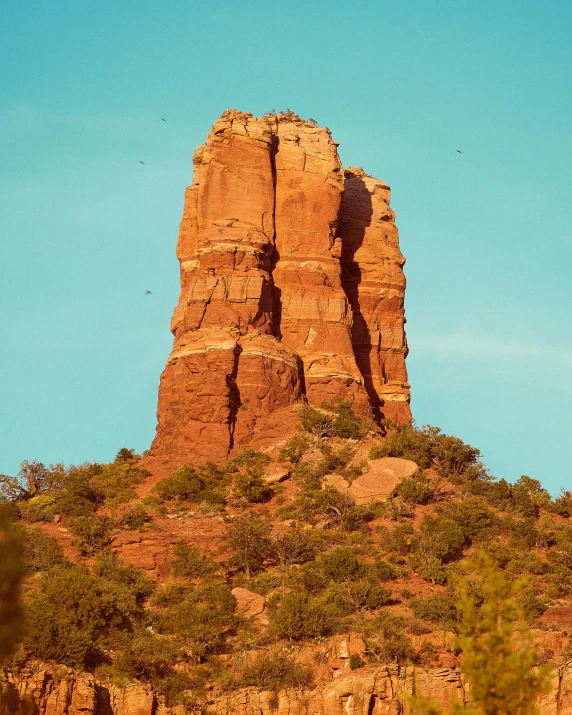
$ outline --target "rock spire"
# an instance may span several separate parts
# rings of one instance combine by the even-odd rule
[[[160,381],[157,434],[152,446],[153,453],[175,455],[183,459],[224,460],[232,449],[286,435],[292,424],[291,406],[305,400],[315,405],[348,397],[357,410],[373,409],[374,415],[406,422],[411,420],[405,358],[407,353],[403,307],[405,284],[394,216],[389,206],[389,187],[353,166],[344,173],[330,131],[289,112],[257,118],[250,114],[227,109],[213,126],[205,143],[195,151],[193,184],[187,188],[177,248],[180,265],[181,295],[171,323],[175,343]]]

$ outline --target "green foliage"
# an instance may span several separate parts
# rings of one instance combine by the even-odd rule
[[[335,435],[334,418],[330,415],[319,411],[309,405],[305,405],[298,409],[297,413],[303,430],[313,436],[314,438],[319,439],[326,437],[331,437]]]
[[[286,442],[286,446],[280,449],[278,457],[278,461],[283,462],[289,461],[291,465],[295,465],[300,463],[309,445],[308,439],[302,435],[297,435]]]
[[[396,425],[382,442],[371,448],[369,457],[373,459],[384,457],[398,457],[413,460],[422,469],[434,467],[444,476],[461,483],[475,480],[490,481],[485,469],[480,461],[480,451],[462,442],[459,438],[443,434],[438,427],[426,426],[420,429],[410,425]]]
[[[433,490],[429,482],[423,476],[419,471],[411,478],[405,478],[400,482],[395,491],[396,495],[400,497],[406,502],[412,504],[427,504],[433,499]]]
[[[445,629],[454,629],[456,624],[460,618],[456,603],[456,594],[449,589],[439,594],[423,598],[416,598],[411,600],[411,607],[416,618],[436,624]]]
[[[230,562],[246,572],[247,578],[250,578],[252,572],[259,570],[270,548],[270,529],[267,521],[254,516],[237,517],[232,523],[228,531],[229,543],[234,552]]]
[[[114,460],[115,463],[127,462],[131,462],[136,460],[140,457],[135,452],[135,450],[123,447],[117,453]]]
[[[427,515],[423,519],[420,529],[421,533],[419,537],[415,537],[412,541],[412,550],[411,565],[420,575],[434,583],[446,583],[446,573],[443,566],[461,555],[466,539],[462,528],[453,520],[441,516]]]
[[[167,478],[161,480],[155,485],[154,490],[162,500],[189,501],[197,503],[205,501],[216,505],[225,503],[224,480],[224,473],[214,465],[209,463],[198,470],[188,465],[184,465],[176,470]]]
[[[373,626],[373,634],[368,640],[371,650],[381,662],[385,663],[396,662],[400,664],[407,662],[413,659],[414,655],[414,650],[410,640],[406,634],[405,630],[406,622],[404,618],[388,612],[382,612],[375,620]]]
[[[453,520],[461,527],[467,544],[471,544],[474,540],[484,540],[490,536],[495,523],[494,513],[488,508],[484,500],[480,498],[468,497],[459,502],[452,502],[442,509],[443,516]]]
[[[262,503],[271,499],[274,494],[274,489],[269,485],[265,483],[260,474],[251,469],[247,469],[245,473],[240,473],[233,479],[233,486],[237,493],[250,504]]]
[[[118,610],[131,618],[142,615],[140,608],[145,600],[154,592],[155,582],[142,570],[130,565],[125,566],[117,555],[109,549],[105,549],[98,554],[93,567],[93,575],[101,579],[104,584],[103,589],[114,601]]]
[[[511,582],[489,557],[482,554],[464,564],[464,570],[468,575],[457,583],[462,620],[460,627],[459,645],[463,651],[462,667],[471,687],[471,698],[478,711],[484,715],[532,715],[535,711],[534,701],[537,695],[545,691],[548,685],[548,669],[544,667],[534,670],[537,655],[530,635],[523,625],[523,614],[516,598],[522,588],[522,582]],[[479,596],[475,592],[475,577],[478,581]]]
[[[316,564],[326,579],[336,582],[340,582],[358,577],[364,573],[364,568],[353,548],[349,547],[341,546],[322,553],[317,560]]]
[[[179,657],[178,649],[175,643],[165,638],[161,638],[142,628],[137,628],[134,633],[130,633],[124,645],[119,651],[111,667],[111,674],[116,678],[136,679],[143,682],[150,683],[159,688],[173,676],[173,665]],[[171,694],[171,701],[179,700]],[[188,687],[188,679],[184,683]]]
[[[200,662],[208,655],[219,650],[224,644],[226,634],[234,623],[236,602],[229,588],[224,584],[213,582],[206,582],[188,594],[184,600],[176,604],[160,615],[159,620],[159,627],[163,632],[175,636],[183,642],[193,658]]]
[[[174,549],[174,558],[171,563],[174,576],[189,579],[203,578],[216,572],[218,566],[211,557],[207,558],[202,556],[197,546],[182,540],[176,543]]]
[[[355,653],[350,656],[349,661],[349,665],[351,670],[355,670],[364,667],[365,663],[359,654]]]
[[[82,554],[89,556],[93,555],[100,549],[106,546],[110,543],[112,533],[114,527],[113,522],[108,516],[99,516],[93,513],[74,517],[69,522],[69,529],[75,535],[74,543],[80,550]]]
[[[261,690],[277,690],[290,687],[301,687],[308,684],[311,679],[311,673],[308,668],[297,664],[284,653],[270,653],[259,656],[252,662],[248,662],[241,668],[238,678],[238,684],[243,687],[253,686]]]
[[[365,420],[354,413],[352,409],[352,402],[347,400],[340,400],[334,405],[324,403],[323,408],[329,410],[329,415],[308,405],[298,408],[297,413],[303,430],[317,439],[336,436],[342,438],[350,438],[357,439],[363,435],[368,426]]]
[[[25,560],[28,570],[35,572],[44,571],[56,566],[67,565],[69,563],[64,554],[62,547],[56,538],[48,535],[38,528],[31,528],[26,530],[25,535]]]
[[[28,501],[20,503],[19,508],[22,519],[31,523],[40,522],[51,522],[55,513],[56,500],[53,496],[46,494],[39,494]]]
[[[93,578],[86,567],[78,565],[66,567],[55,567],[46,573],[30,596],[27,605],[27,630],[24,645],[30,656],[82,669],[96,664],[101,658],[101,638],[108,629],[120,629],[125,627],[123,616],[111,597],[106,593],[105,584]]]
[[[258,574],[249,580],[248,586],[249,590],[259,594],[265,596],[271,591],[280,586],[281,580],[273,573],[266,571]]]
[[[336,417],[334,423],[334,428],[336,436],[343,438],[349,438],[358,439],[362,437],[368,426],[365,420],[354,413],[352,409],[352,401],[340,399],[334,406]]]
[[[23,615],[20,594],[21,584],[25,573],[24,554],[24,544],[22,536],[14,527],[10,517],[10,508],[0,504],[0,664],[13,653],[22,635],[23,627]]]
[[[279,638],[286,638],[290,640],[299,641],[309,638],[328,635],[334,631],[337,625],[337,620],[334,609],[319,600],[299,591],[294,591],[284,595],[278,605],[270,610],[270,624],[271,632]]]
[[[381,531],[381,538],[380,545],[387,553],[399,556],[404,556],[410,553],[411,545],[411,538],[414,533],[413,527],[406,522],[405,524],[399,524],[389,531],[385,526]]]
[[[120,528],[130,530],[142,530],[152,519],[141,502],[137,502],[134,504],[129,506],[129,508],[123,512],[117,520],[117,524]]]

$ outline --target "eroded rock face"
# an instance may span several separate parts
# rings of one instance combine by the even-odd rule
[[[344,180],[341,164],[329,131],[292,114],[259,118],[229,109],[215,122],[205,144],[195,151],[193,184],[187,189],[177,249],[181,273],[181,295],[170,326],[176,339],[160,383],[157,432],[152,452],[186,458],[224,460],[233,448],[256,443],[260,437],[280,437],[283,412],[302,399],[317,405],[349,397],[357,409],[407,422],[411,420],[405,361],[403,257],[400,252],[386,185],[353,168]]]
[[[349,167],[345,172],[345,189],[342,200],[339,231],[342,241],[342,283],[352,308],[352,341],[357,362],[374,412],[399,422],[410,422],[409,391],[405,361],[408,349],[404,330],[405,318],[404,311],[405,277],[403,271],[405,260],[400,250],[394,212],[389,208],[390,190],[386,184],[367,174],[360,167]]]
[[[31,713],[38,715],[156,715],[198,715],[206,712],[215,715],[306,715],[310,713],[333,715],[344,713],[351,715],[400,715],[410,713],[408,701],[414,691],[434,701],[443,713],[450,713],[454,703],[465,705],[470,699],[470,691],[464,681],[458,666],[429,669],[399,666],[392,664],[353,670],[346,667],[337,668],[335,661],[346,662],[351,653],[363,653],[363,642],[339,639],[334,649],[334,667],[331,679],[309,688],[287,689],[277,693],[250,688],[211,698],[206,708],[166,707],[164,700],[146,686],[135,682],[123,688],[104,682],[100,682],[90,674],[73,672],[65,668],[53,669],[43,666],[25,669],[16,674],[9,671],[0,672],[0,689],[3,699],[4,715]],[[539,715],[569,715],[572,711],[572,663],[553,669],[549,692],[537,700]]]

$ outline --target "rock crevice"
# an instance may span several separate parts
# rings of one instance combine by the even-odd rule
[[[411,421],[405,359],[403,258],[385,184],[352,167],[344,174],[330,130],[302,120],[293,113],[255,118],[251,114],[228,110],[215,123],[204,144],[195,151],[193,184],[187,189],[177,248],[180,265],[181,294],[171,324],[175,344],[160,381],[157,434],[152,446],[154,453],[186,458],[224,459],[233,448],[284,435],[288,419],[281,416],[294,404],[304,400],[317,405],[343,398],[352,399],[356,409],[405,422]]]

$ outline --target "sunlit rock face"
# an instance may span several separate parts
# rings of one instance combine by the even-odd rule
[[[292,430],[291,406],[304,400],[316,405],[341,398],[353,400],[355,411],[372,411],[376,418],[386,417],[406,423],[411,420],[405,359],[407,351],[404,329],[404,259],[401,253],[387,186],[355,167],[344,172],[330,131],[290,112],[258,118],[249,114],[228,109],[213,126],[205,143],[195,151],[193,184],[187,189],[176,254],[180,262],[181,294],[170,325],[176,339],[160,382],[157,434],[152,446],[153,454],[184,458],[224,460],[233,449],[283,436]]]

